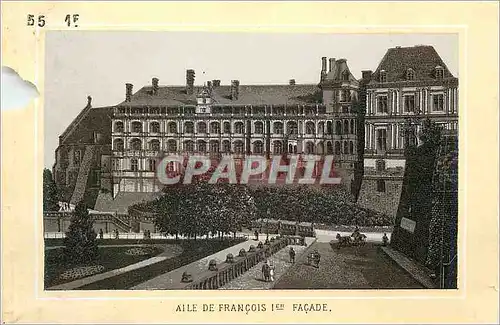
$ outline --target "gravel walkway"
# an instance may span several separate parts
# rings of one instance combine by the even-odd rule
[[[186,271],[192,274],[196,274],[208,269],[208,264],[211,259],[215,259],[219,263],[225,261],[227,254],[231,253],[235,256],[237,256],[241,248],[243,248],[248,251],[250,245],[257,246],[258,242],[252,239],[246,241],[233,246],[218,252],[194,262],[183,266],[179,268],[156,277],[131,288],[133,290],[162,290],[171,289],[182,279],[182,273]]]
[[[274,254],[268,259],[269,263],[275,266],[275,282],[264,282],[261,270],[263,263],[260,263],[253,267],[242,275],[231,281],[219,289],[234,290],[236,289],[241,290],[270,289],[276,282],[292,265],[289,260],[289,251],[290,247],[293,247],[296,253],[296,260],[306,250],[305,246],[290,245]]]
[[[317,249],[321,255],[321,262],[319,268],[306,265],[306,256],[302,256],[290,270],[279,280],[274,289],[401,289],[420,288],[424,287],[384,254],[379,247],[369,243],[364,246],[342,248],[340,249],[333,248],[327,243],[317,242],[312,245],[311,250]]]

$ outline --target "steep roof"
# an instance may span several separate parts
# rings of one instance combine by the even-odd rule
[[[346,59],[340,59],[333,61],[336,63],[331,67],[331,71],[328,72],[326,76],[326,81],[339,81],[344,79],[343,76],[347,73],[349,81],[352,82],[357,82],[357,79],[353,76],[348,67]]]
[[[92,107],[89,103],[69,125],[59,138],[60,140],[60,144],[85,143],[93,143],[93,131],[100,133],[103,135],[106,142],[110,142],[111,136],[111,124],[112,108],[111,106],[105,107]]]
[[[162,195],[161,192],[119,192],[114,199],[109,193],[104,193],[100,192],[97,198],[94,209],[103,212],[109,212],[128,213],[128,207],[138,203],[144,202],[151,201]]]
[[[435,68],[439,66],[442,67],[444,72],[443,79],[451,79],[455,78],[448,69],[443,61],[433,46],[418,45],[411,47],[399,47],[391,48],[387,51],[373,75],[370,84],[378,83],[380,79],[380,71],[385,70],[386,74],[386,82],[408,81],[405,76],[409,68],[414,69],[414,81],[436,80],[435,73]]]
[[[215,105],[270,105],[299,104],[316,103],[312,100],[314,94],[320,90],[316,84],[297,84],[295,85],[239,85],[238,95],[237,99],[232,100],[230,96],[231,90],[231,86],[222,86],[214,87],[212,91],[212,96]],[[157,95],[152,95],[152,86],[145,86],[133,94],[130,102],[123,101],[120,105],[127,105],[138,106],[147,105],[156,106],[179,105],[195,105],[197,96],[204,86],[196,86],[192,94],[186,94],[186,86],[165,86],[159,87]]]

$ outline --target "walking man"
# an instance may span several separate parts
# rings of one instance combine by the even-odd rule
[[[259,233],[256,229],[254,233],[255,236],[255,240],[258,241],[259,239]]]
[[[267,260],[266,260],[263,265],[262,268],[262,272],[263,278],[265,282],[269,282],[270,276],[270,267]]]
[[[293,263],[291,264],[295,263],[295,256],[296,254],[293,248],[294,247],[291,247],[289,253],[290,259],[290,263]]]
[[[102,227],[99,231],[99,235],[100,239],[103,239],[103,232]]]
[[[316,250],[314,253],[314,257],[315,263],[317,268],[319,268],[320,261],[321,257],[320,253]]]

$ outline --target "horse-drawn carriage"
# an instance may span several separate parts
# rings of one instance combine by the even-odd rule
[[[361,233],[357,229],[349,236],[350,235],[345,236],[341,236],[338,232],[336,238],[337,240],[336,245],[339,250],[342,247],[357,246],[361,246],[365,245],[366,241],[366,235]],[[333,248],[335,244],[335,241],[331,240],[330,244]]]

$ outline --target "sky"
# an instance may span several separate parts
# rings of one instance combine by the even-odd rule
[[[196,73],[195,85],[199,85],[209,80],[220,79],[222,85],[229,84],[234,79],[240,80],[240,84],[286,84],[292,78],[298,83],[318,83],[321,66],[321,57],[336,58],[345,58],[351,71],[356,78],[361,78],[361,70],[375,70],[388,48],[399,46],[433,45],[452,73],[458,78],[458,34],[339,34],[245,33],[180,32],[86,31],[48,31],[46,40],[44,96],[45,100],[44,107],[45,115],[44,166],[51,169],[54,162],[54,152],[58,145],[58,137],[86,105],[88,96],[92,96],[93,107],[116,105],[125,99],[125,83],[133,83],[135,93],[142,87],[151,84],[152,77],[158,77],[160,85],[185,85],[186,69],[194,69]]]

